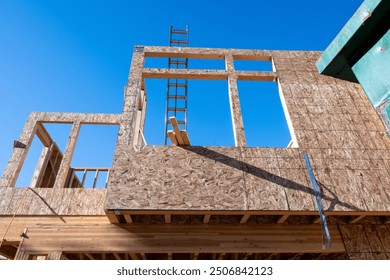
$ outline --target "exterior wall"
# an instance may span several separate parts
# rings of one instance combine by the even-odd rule
[[[108,114],[52,113],[31,113],[21,134],[18,140],[20,144],[15,146],[8,164],[0,180],[0,215],[104,215],[103,204],[107,189],[85,189],[81,188],[71,189],[67,182],[75,180],[70,180],[70,164],[75,147],[81,124],[106,124],[117,125],[120,120],[120,115]],[[54,182],[43,188],[38,184],[34,184],[27,188],[14,188],[16,182],[34,136],[37,135],[45,148],[50,149],[55,143],[42,125],[44,123],[68,123],[72,124],[72,128],[64,153],[58,152],[58,161],[53,164],[53,174]],[[39,177],[47,175],[47,169],[43,163],[40,170],[36,170],[35,176]],[[48,160],[53,159],[49,154]],[[74,186],[78,184],[70,184]]]
[[[340,225],[340,229],[344,244],[348,253],[348,258],[352,260],[359,260],[366,259],[371,260],[390,259],[390,225],[363,223],[365,224],[345,225]]]
[[[99,248],[101,256],[83,255],[103,259],[106,253],[120,258],[143,259],[150,253],[168,253],[167,258],[172,258],[173,253],[191,253],[193,259],[201,253],[208,254],[205,258],[252,258],[299,258],[302,254],[309,259],[312,252],[319,258],[390,259],[390,226],[383,217],[389,216],[390,162],[390,141],[378,116],[359,85],[319,75],[315,67],[319,52],[173,48],[157,47],[136,47],[127,86],[122,115],[35,113],[31,115],[19,140],[27,149],[16,147],[9,163],[0,181],[0,223],[5,242],[0,252],[20,246],[15,258],[24,259],[43,252],[50,258],[60,259],[66,242],[69,257],[75,252],[90,252],[91,248]],[[228,80],[236,147],[201,147],[141,146],[139,141],[145,115],[144,78],[166,78],[176,76],[191,79],[220,79]],[[245,136],[236,84],[237,80],[278,81],[295,148],[274,148],[246,147]],[[67,174],[79,128],[82,123],[120,124],[114,159],[107,189],[66,189]],[[17,189],[13,187],[34,134],[39,130],[39,122],[72,122],[73,128],[53,188],[39,188]],[[192,58],[225,59],[227,70],[189,70],[143,69],[145,56],[160,56],[167,57],[172,55]],[[322,190],[322,197],[335,247],[322,251],[320,225],[316,224],[317,206],[303,157],[308,153],[317,180]],[[276,72],[234,71],[233,59],[272,60]],[[278,235],[289,237],[291,252],[280,244],[279,255],[275,257],[275,247],[258,250],[265,241],[260,238],[264,232],[273,237],[275,228]],[[241,246],[232,241],[230,248],[221,247],[221,235],[230,240],[241,240]],[[200,238],[206,232],[212,232],[215,243],[207,245],[208,239]],[[140,233],[146,241],[137,250],[128,244],[139,244]],[[198,253],[192,243],[194,237],[200,240]],[[113,246],[116,235],[126,244]],[[105,214],[121,225],[109,225]],[[89,244],[80,242],[80,233],[84,234]],[[26,227],[30,228],[24,237],[20,237],[20,233]],[[241,232],[251,233],[254,239],[247,239]],[[101,240],[90,238],[92,234],[105,237]],[[100,242],[107,242],[107,246],[99,247]],[[41,135],[47,142],[47,147],[51,139]],[[184,235],[176,235],[179,228]],[[122,210],[127,214],[118,217]],[[155,232],[163,232],[163,238]],[[274,245],[281,240],[277,236]],[[169,233],[168,239],[162,228]],[[48,235],[51,243],[45,242]],[[187,235],[196,232],[201,235]],[[290,256],[285,253],[300,254]],[[190,237],[183,241],[182,236]]]
[[[313,194],[303,159],[305,153],[309,154],[317,180],[322,187],[325,210],[336,213],[347,212],[354,214],[364,212],[388,213],[390,202],[387,193],[390,187],[390,142],[385,133],[384,127],[360,87],[355,84],[320,75],[314,67],[320,53],[312,52],[275,51],[251,52],[253,56],[271,56],[273,60],[299,148],[294,149],[248,148],[239,143],[233,148],[195,147],[185,148],[175,147],[129,147],[126,142],[131,143],[132,120],[135,113],[135,105],[142,82],[143,72],[142,66],[145,54],[159,56],[166,48],[146,48],[145,53],[135,52],[125,99],[124,114],[128,115],[122,123],[122,134],[115,153],[113,171],[110,178],[105,209],[142,210],[227,210],[280,211],[316,211]],[[190,57],[195,53],[200,57],[221,55],[219,57],[229,56],[224,52],[241,52],[238,50],[186,49],[181,54]],[[243,57],[249,53],[240,53]]]
[[[103,205],[107,189],[76,189],[30,188],[26,189],[14,188],[0,188],[0,215],[5,216],[11,216],[15,214],[20,215],[39,215],[37,216],[50,215],[60,216],[65,215],[104,215]]]

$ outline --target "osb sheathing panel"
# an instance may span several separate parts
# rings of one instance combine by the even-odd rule
[[[365,223],[363,224],[355,224],[339,225],[341,235],[347,252],[350,259],[373,259],[371,260],[380,259],[390,259],[390,225],[386,225],[372,224]]]
[[[104,215],[103,206],[104,199],[106,195],[106,189],[56,189],[38,188],[30,189],[8,188],[0,188],[1,201],[0,202],[0,215],[84,215]]]
[[[130,209],[195,210],[286,210],[315,211],[312,189],[308,185],[307,171],[303,167],[304,163],[297,150],[257,148],[201,147],[191,147],[187,148],[146,146],[138,150],[132,149],[123,151],[122,156],[116,159],[109,184],[117,186],[109,189],[106,204],[106,209]]]
[[[206,209],[210,210],[239,209],[245,208],[245,188],[242,173],[243,166],[239,158],[239,150],[234,148],[212,148],[192,147],[188,149],[165,147],[158,147],[146,146],[139,151],[131,150],[125,150],[115,161],[114,169],[111,178],[110,184],[115,184],[116,188],[111,188],[108,195],[106,205],[108,209]]]

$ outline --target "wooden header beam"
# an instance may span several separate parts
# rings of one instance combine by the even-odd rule
[[[72,252],[119,252],[142,253],[199,253],[203,252],[212,253],[331,253],[345,252],[345,250],[338,227],[334,224],[330,228],[333,243],[332,247],[322,251],[322,242],[321,231],[318,225],[242,225],[212,225],[208,224],[192,225],[174,225],[170,224],[158,225],[133,224],[121,226],[113,225],[40,226],[28,228],[28,238],[24,238],[22,245],[19,249],[30,254],[48,253],[57,251]]]

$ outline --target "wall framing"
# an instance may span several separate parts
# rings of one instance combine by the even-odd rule
[[[39,121],[48,121],[73,123],[73,129],[57,176],[55,188],[49,189],[13,189],[13,183],[17,177],[19,165],[25,157],[25,149],[16,148],[0,182],[0,223],[3,234],[0,252],[16,259],[29,259],[44,255],[48,259],[157,259],[162,258],[251,259],[310,258],[361,259],[388,259],[390,255],[389,233],[390,143],[383,126],[359,85],[320,75],[314,66],[320,52],[159,47],[138,46],[134,49],[122,115],[32,113],[18,141],[28,146],[31,141],[31,135],[39,130]],[[228,81],[235,141],[235,147],[198,147],[145,146],[142,136],[147,100],[143,78],[219,79]],[[277,81],[293,140],[291,148],[259,148],[247,147],[237,91],[236,80]],[[69,189],[63,187],[66,170],[79,124],[85,122],[120,124],[119,132],[107,189],[99,190]],[[159,247],[153,241],[173,238],[172,233],[182,230],[183,234],[212,231],[221,236],[231,229],[237,229],[237,234],[225,237],[231,241],[277,229],[277,235],[287,235],[291,243],[289,249],[278,247],[276,240],[270,248],[261,247],[265,240],[252,240],[252,249],[242,243],[237,247],[221,246],[222,237],[217,237],[214,245],[201,244],[198,250],[183,238],[181,247],[170,247],[168,243]],[[145,57],[173,57],[225,60],[226,70],[209,70],[144,68]],[[303,154],[309,154],[317,181],[322,189],[322,198],[335,247],[322,249],[319,220],[313,193],[303,158]],[[141,229],[148,229],[152,239],[142,240],[143,248],[114,248],[114,243],[105,238],[106,247],[98,248],[96,242],[84,247],[78,242],[76,236],[102,233],[119,232],[128,242]],[[235,71],[233,59],[270,60],[275,71]],[[300,241],[295,230],[313,232],[311,241]],[[45,247],[41,238],[45,233],[52,242],[50,246]],[[299,251],[296,246],[303,243],[308,248]],[[43,132],[38,132],[45,141],[50,141]],[[165,231],[169,232],[164,238],[156,233]],[[94,225],[80,225],[87,221]],[[64,232],[62,237],[54,232]]]

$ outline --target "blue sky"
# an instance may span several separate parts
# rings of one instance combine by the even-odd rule
[[[168,45],[169,24],[179,28],[189,25],[191,47],[210,47],[291,50],[324,50],[363,1],[359,0],[339,0],[315,1],[311,0],[283,1],[127,1],[114,0],[110,1],[97,0],[93,1],[9,0],[0,0],[0,172],[1,174],[12,152],[13,139],[17,139],[30,112],[37,111],[107,113],[121,113],[123,100],[123,88],[126,83],[134,45]],[[226,93],[227,85],[218,81],[208,81],[204,83],[192,82],[189,88],[189,94],[193,93],[193,104],[199,104],[206,99],[204,107],[193,109],[193,125],[189,122],[189,132],[191,140],[201,144],[214,145],[233,145],[229,115],[228,101]],[[147,141],[151,144],[158,144],[162,141],[163,125],[158,123],[160,117],[164,117],[166,81],[147,81],[147,88],[151,105],[154,101],[158,107],[149,106],[147,125]],[[116,131],[111,128],[102,128],[96,135],[90,132],[93,141],[83,138],[77,149],[86,153],[76,153],[74,165],[93,165],[89,160],[98,154],[91,144],[100,145],[114,145],[113,137],[106,141],[100,135],[115,135]],[[263,104],[261,108],[251,106],[251,110],[264,111],[271,106],[258,96],[253,96],[252,91],[256,91],[256,86],[240,83],[239,87],[241,99],[248,104]],[[204,125],[207,121],[212,123],[215,137],[206,143],[202,142]],[[244,125],[253,131],[257,130],[261,116],[253,123],[249,113],[244,112]],[[278,140],[287,137],[276,134],[274,142],[261,144],[265,146],[284,146]],[[247,143],[257,146],[256,139],[268,138],[255,135]],[[59,147],[65,146],[66,138],[59,133]],[[97,159],[96,164],[107,166],[107,155],[105,159]],[[269,135],[274,133],[266,130],[259,135]],[[70,130],[64,126],[63,135]],[[271,93],[273,85],[267,85]],[[85,127],[83,134],[89,134]],[[150,110],[158,112],[155,116]]]

